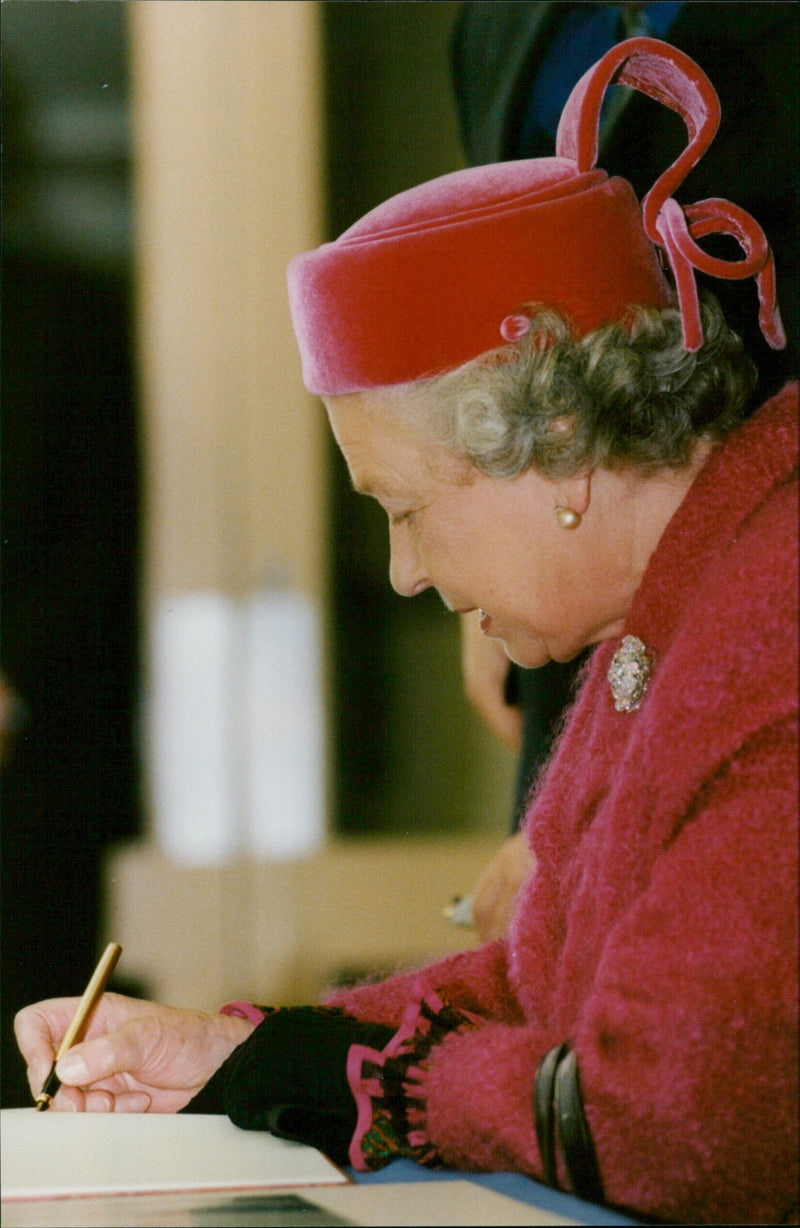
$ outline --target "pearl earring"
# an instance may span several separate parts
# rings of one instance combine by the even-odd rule
[[[560,506],[555,508],[555,516],[560,527],[566,530],[574,530],[580,525],[582,518],[581,514],[568,507],[562,507]]]

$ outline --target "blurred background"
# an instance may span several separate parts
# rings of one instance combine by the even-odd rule
[[[457,625],[433,593],[405,602],[388,588],[385,517],[370,501],[355,497],[325,428],[323,408],[302,387],[285,294],[285,266],[293,254],[334,236],[387,195],[463,165],[449,75],[449,39],[459,4],[257,0],[7,0],[2,4],[3,94],[2,1105],[28,1102],[10,1031],[16,1008],[40,997],[81,992],[102,943],[122,942],[119,988],[213,1011],[230,996],[285,1003],[307,1000],[327,983],[460,949],[472,935],[443,921],[442,907],[468,889],[508,828],[515,764],[462,699]]]

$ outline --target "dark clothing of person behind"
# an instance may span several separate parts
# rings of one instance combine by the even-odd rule
[[[712,81],[721,101],[722,125],[708,150],[675,195],[681,205],[720,195],[749,211],[763,228],[775,254],[779,302],[789,344],[784,351],[770,350],[757,323],[757,296],[752,280],[724,281],[698,276],[698,285],[708,287],[720,301],[729,324],[739,332],[761,372],[761,383],[753,398],[754,406],[797,374],[798,298],[797,288],[798,78],[798,5],[794,3],[698,3],[615,6],[561,3],[492,2],[466,2],[460,13],[453,39],[453,80],[466,154],[471,164],[555,154],[554,133],[539,131],[531,121],[529,104],[538,71],[549,44],[572,13],[603,9],[678,10],[664,38],[694,59]],[[602,138],[598,163],[607,172],[630,180],[640,199],[686,146],[686,130],[677,115],[635,91]],[[741,258],[738,245],[719,236],[728,258]],[[627,36],[625,24],[620,24],[618,41]]]

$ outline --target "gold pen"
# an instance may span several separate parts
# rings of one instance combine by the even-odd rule
[[[36,1111],[47,1110],[58,1090],[60,1082],[55,1073],[57,1063],[71,1047],[82,1039],[83,1033],[116,965],[122,950],[119,944],[111,943],[106,948],[86,988],[71,1022],[59,1046],[49,1074],[36,1100]]]

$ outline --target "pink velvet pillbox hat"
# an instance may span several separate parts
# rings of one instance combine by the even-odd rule
[[[713,141],[720,119],[718,98],[707,77],[687,55],[658,40],[637,37],[612,48],[576,85],[562,113],[554,157],[493,164],[451,173],[397,195],[368,213],[335,241],[293,258],[288,269],[289,301],[307,389],[317,395],[332,395],[409,382],[454,368],[525,334],[525,304],[540,303],[562,310],[581,336],[602,324],[623,320],[630,305],[663,307],[679,302],[687,350],[703,345],[694,269],[724,278],[756,277],[761,305],[760,324],[766,338],[777,349],[785,343],[776,303],[772,256],[760,226],[732,203],[714,198],[682,209],[671,195]],[[596,168],[600,112],[606,89],[611,83],[633,86],[677,111],[685,121],[689,139],[685,150],[639,204],[628,182]],[[695,240],[712,232],[734,235],[745,253],[741,261],[708,257]],[[659,247],[672,270],[674,288],[662,269]]]

